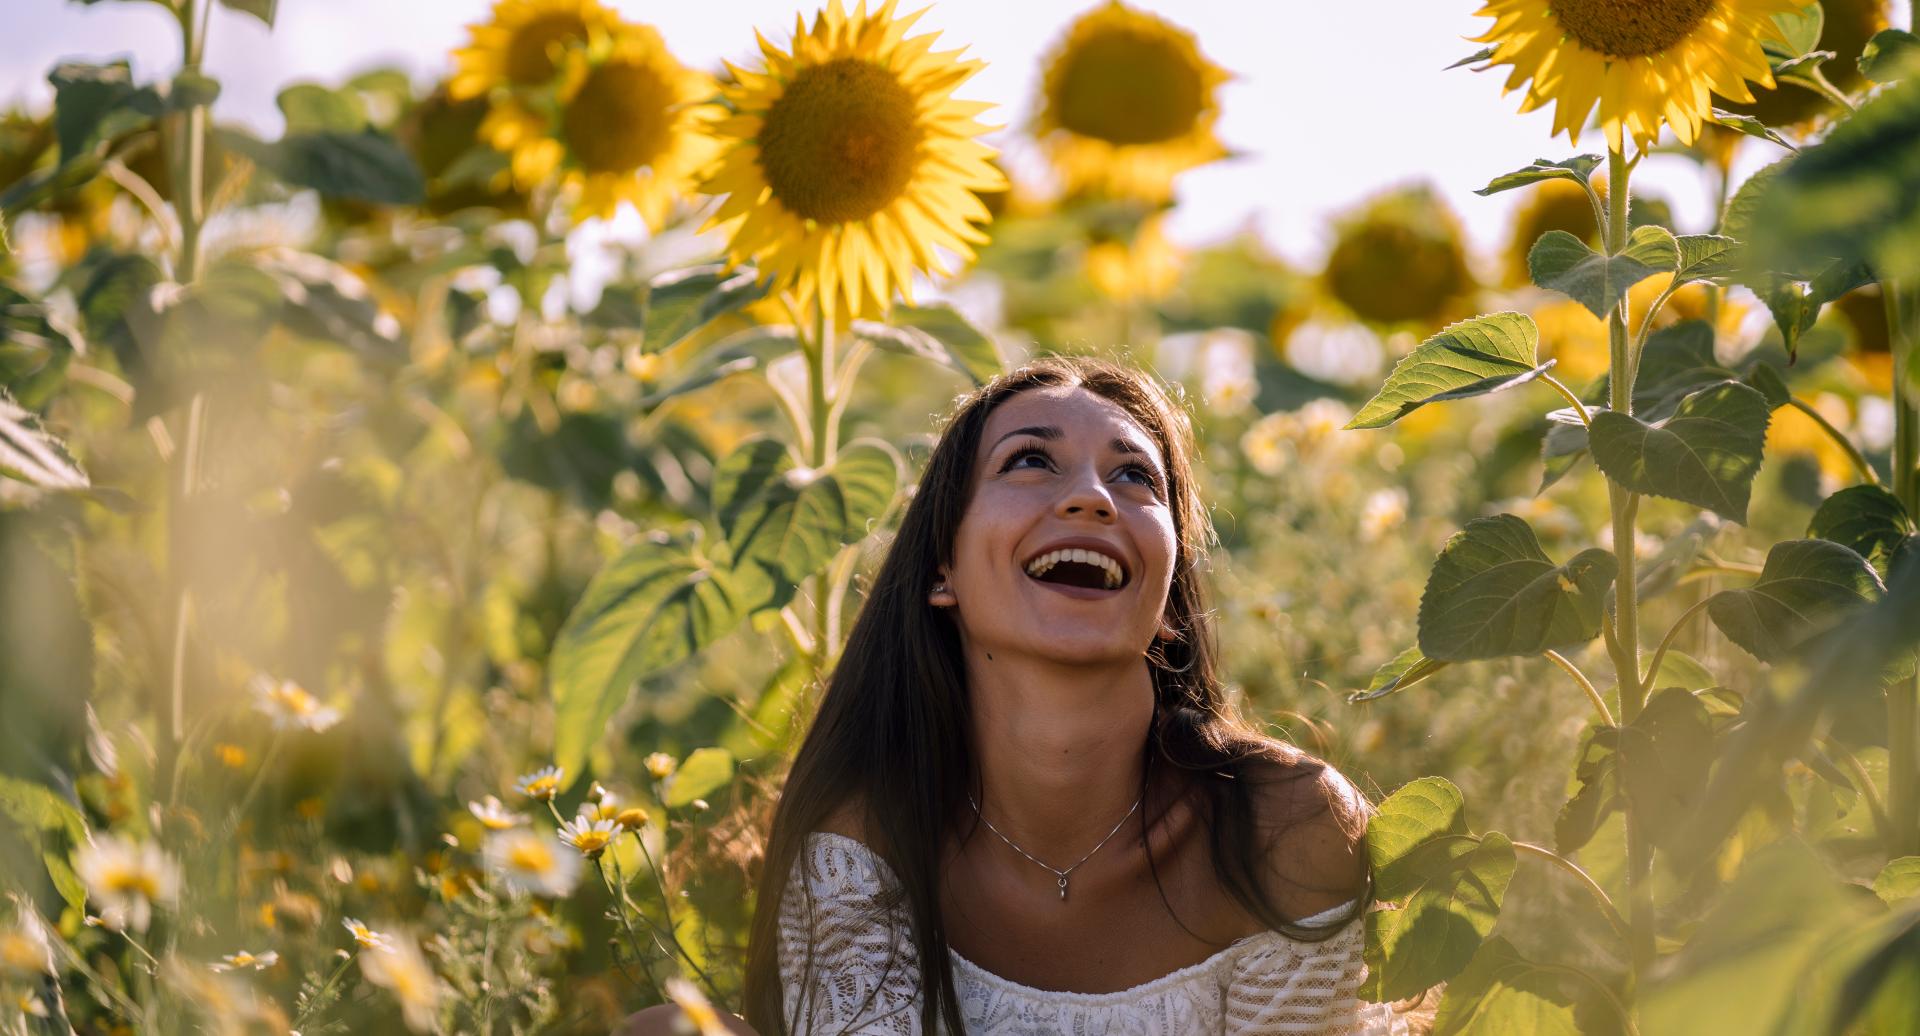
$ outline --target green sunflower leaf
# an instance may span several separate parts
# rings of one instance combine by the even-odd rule
[[[1575,1036],[1602,1031],[1618,1015],[1610,1010],[1591,984],[1582,984],[1570,969],[1543,965],[1527,959],[1506,939],[1496,936],[1486,940],[1464,970],[1448,983],[1433,1021],[1432,1036]]]
[[[369,130],[355,132],[321,131],[290,133],[271,144],[234,130],[219,131],[220,142],[238,154],[244,155],[288,185],[313,189],[324,197],[378,204],[403,205],[417,204],[424,198],[425,180],[413,158],[388,134]]]
[[[1487,394],[1535,379],[1549,367],[1537,360],[1538,329],[1530,317],[1518,312],[1499,312],[1452,324],[1435,334],[1398,361],[1380,390],[1345,427],[1349,429],[1383,427],[1427,403]]]
[[[1867,41],[1858,60],[1858,67],[1865,77],[1877,83],[1891,83],[1920,73],[1920,37],[1907,30],[1888,28],[1877,33]]]
[[[1624,250],[1615,256],[1597,252],[1574,235],[1563,230],[1551,230],[1538,239],[1528,254],[1528,265],[1534,285],[1563,293],[1578,301],[1597,317],[1605,319],[1632,285],[1659,272],[1674,270],[1679,258],[1678,244],[1671,232],[1662,227],[1649,225],[1634,229]]]
[[[1894,552],[1914,529],[1913,523],[1899,499],[1880,486],[1863,484],[1845,488],[1829,496],[1816,510],[1809,523],[1806,536],[1838,543],[1865,557],[1884,578]]]
[[[1375,700],[1408,688],[1424,680],[1449,664],[1425,658],[1417,647],[1410,647],[1375,671],[1367,688],[1348,697],[1348,703],[1360,703]]]
[[[643,320],[643,347],[648,352],[663,352],[722,315],[733,312],[767,295],[771,282],[762,282],[758,271],[751,267],[729,269],[723,265],[712,264],[671,271],[655,276],[649,284]]]
[[[735,766],[734,756],[725,748],[707,747],[693,751],[666,781],[662,790],[662,804],[669,807],[685,806],[719,789],[733,778]]]
[[[898,488],[900,464],[892,448],[876,439],[857,439],[844,446],[829,468],[808,471],[797,466],[784,442],[758,436],[743,443],[715,466],[712,494],[716,516],[731,551],[736,584],[746,593],[754,611],[782,605],[800,582],[827,565],[843,546],[861,541],[884,514]]]
[[[63,325],[40,303],[4,283],[0,283],[0,388],[10,392],[19,404],[29,409],[37,409],[47,402],[64,382],[66,370],[75,352],[74,341]]]
[[[1511,513],[1472,520],[1449,540],[1434,565],[1423,594],[1418,621],[1419,648],[1430,659],[1456,661],[1526,655],[1584,643],[1598,635],[1606,588],[1617,571],[1613,554],[1596,548],[1583,551],[1561,566],[1546,557],[1529,525]]]
[[[1739,243],[1732,238],[1717,235],[1701,234],[1676,236],[1677,258],[1672,286],[1676,288],[1686,283],[1724,279],[1735,272],[1733,261],[1736,257]]]
[[[1891,860],[1874,879],[1873,886],[1875,892],[1882,900],[1891,905],[1920,896],[1920,856],[1906,856]]]
[[[1408,857],[1410,889],[1403,891],[1405,906],[1370,912],[1366,917],[1364,954],[1370,970],[1360,995],[1371,1000],[1395,1000],[1413,996],[1462,972],[1498,921],[1501,905],[1515,866],[1515,851],[1509,839],[1496,831],[1481,836],[1444,838],[1424,843]]]
[[[1527,167],[1495,177],[1486,187],[1475,191],[1477,195],[1485,196],[1552,179],[1566,179],[1585,184],[1602,160],[1600,155],[1582,154],[1557,162],[1539,158]],[[1479,55],[1468,60],[1479,60]]]
[[[992,336],[976,327],[949,306],[936,304],[925,306],[894,306],[886,322],[854,321],[853,330],[856,335],[885,350],[917,356],[952,368],[969,377],[976,386],[985,384],[1004,369],[1004,360]]]
[[[637,681],[683,661],[736,628],[746,616],[746,605],[728,571],[666,543],[662,532],[630,547],[593,577],[556,637],[551,660],[551,690],[555,706],[554,759],[569,775],[578,775],[588,751],[603,733]]]
[[[1745,135],[1765,140],[1791,152],[1799,149],[1755,116],[1736,113],[1716,107],[1711,110],[1712,121],[1724,127]]]
[[[0,477],[21,481],[42,490],[61,492],[84,491],[90,487],[89,479],[58,439],[46,430],[34,413],[19,405],[4,388],[0,388]]]
[[[1707,609],[1710,619],[1734,643],[1761,660],[1769,663],[1784,660],[1811,638],[1835,627],[1847,616],[1881,598],[1885,585],[1865,559],[1851,548],[1821,538],[1777,542],[1769,552],[1757,580],[1751,586],[1721,590],[1710,597]]]
[[[1701,506],[1734,521],[1745,523],[1752,479],[1760,466],[1770,410],[1763,394],[1739,382],[1725,381],[1694,391],[1683,398],[1672,417],[1653,425],[1611,410],[1595,415],[1588,439],[1596,463],[1609,478],[1633,492],[1666,497]]]

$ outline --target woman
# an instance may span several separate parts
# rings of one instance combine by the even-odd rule
[[[1404,1031],[1386,1007],[1360,1003],[1361,921],[1371,889],[1362,838],[1369,804],[1329,765],[1246,727],[1222,697],[1202,572],[1214,531],[1194,486],[1187,416],[1153,379],[1114,362],[1046,357],[1003,375],[962,401],[942,434],[798,752],[772,824],[749,949],[745,1021],[727,1020],[737,1033],[1331,1033]],[[670,1008],[637,1015],[629,1032],[666,1031]]]

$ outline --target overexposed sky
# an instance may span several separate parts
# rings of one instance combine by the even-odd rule
[[[1517,115],[1518,94],[1501,96],[1502,73],[1444,68],[1480,47],[1462,37],[1485,31],[1477,0],[1366,0],[1326,4],[1240,0],[1137,3],[1195,32],[1202,52],[1237,77],[1222,88],[1219,136],[1243,156],[1183,175],[1171,235],[1185,245],[1218,240],[1251,223],[1286,258],[1315,264],[1328,248],[1328,218],[1383,188],[1422,179],[1432,182],[1465,223],[1482,252],[1495,249],[1521,191],[1482,199],[1469,192],[1539,156],[1557,160],[1577,152],[1564,138],[1549,138],[1549,111]],[[217,8],[210,33],[207,68],[225,84],[215,115],[272,134],[281,126],[273,96],[284,86],[303,79],[331,83],[371,66],[397,64],[424,82],[450,71],[449,51],[467,41],[465,24],[487,17],[487,0],[280,0],[278,23],[271,32],[249,17]],[[46,73],[58,59],[130,56],[139,79],[164,77],[178,64],[178,42],[169,14],[153,3],[2,0],[7,31],[0,35],[0,104],[50,104]],[[1037,159],[1018,131],[1031,112],[1042,59],[1073,18],[1096,0],[941,0],[922,17],[916,29],[941,31],[940,47],[964,46],[989,64],[957,94],[999,104],[985,119],[1008,126],[994,136],[1016,173],[1034,169]],[[798,6],[791,0],[698,0],[676,3],[609,0],[628,17],[657,25],[680,60],[718,70],[719,59],[752,60],[756,27],[780,44],[789,38]],[[1667,196],[1683,232],[1705,230],[1711,205],[1706,184],[1684,159],[1653,155],[1636,172],[1635,187]],[[1770,145],[1751,143],[1736,176],[1776,157]],[[1604,139],[1583,134],[1578,151],[1602,151]]]

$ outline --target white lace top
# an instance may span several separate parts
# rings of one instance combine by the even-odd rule
[[[1367,972],[1362,957],[1363,927],[1356,922],[1322,943],[1299,942],[1272,930],[1243,938],[1206,960],[1126,990],[1099,994],[1041,990],[998,977],[949,949],[966,1033],[1017,1036],[1247,1036],[1273,1034],[1400,1036],[1408,1030],[1387,1005],[1363,1003],[1354,994]],[[795,1034],[849,1033],[855,1036],[921,1036],[919,967],[904,904],[888,904],[887,894],[898,886],[888,865],[858,840],[818,831],[810,835],[790,874],[782,899],[778,953],[785,1015]],[[1308,926],[1340,917],[1351,903],[1301,920]],[[811,980],[802,977],[809,945],[814,953]],[[809,917],[806,891],[814,903]]]

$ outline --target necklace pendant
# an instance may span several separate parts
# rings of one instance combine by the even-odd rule
[[[1060,898],[1063,902],[1067,898],[1068,878],[1064,877],[1057,878],[1057,882],[1059,889]]]

